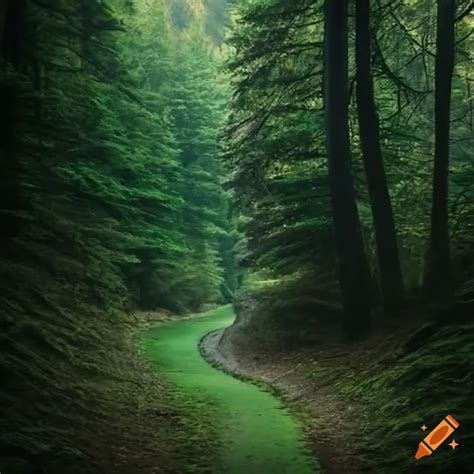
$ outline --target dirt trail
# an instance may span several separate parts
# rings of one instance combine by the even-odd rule
[[[229,329],[223,328],[208,335],[201,341],[201,351],[205,358],[215,365],[239,377],[260,381],[276,389],[284,400],[298,411],[303,427],[314,457],[318,458],[323,473],[330,474],[359,474],[373,472],[357,452],[357,429],[352,422],[364,416],[352,402],[341,399],[329,389],[320,385],[318,379],[308,376],[314,367],[318,365],[318,355],[302,350],[294,350],[289,353],[275,352],[244,343],[245,321],[240,321]]]

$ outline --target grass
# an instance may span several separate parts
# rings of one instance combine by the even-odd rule
[[[176,396],[183,401],[196,430],[209,439],[209,444],[212,448],[206,454],[212,463],[212,472],[259,474],[263,472],[301,474],[315,472],[316,467],[303,443],[301,430],[281,404],[273,395],[249,383],[234,378],[208,365],[200,356],[198,346],[200,339],[206,334],[228,325],[234,320],[231,307],[224,307],[196,319],[166,323],[145,333],[143,341],[144,351],[158,372],[176,387]],[[184,465],[186,472],[202,472],[203,467],[187,454]]]
[[[94,335],[102,342],[101,350],[84,342],[78,328],[75,340],[73,332],[67,336],[77,345],[70,345],[69,358],[39,344],[33,344],[21,333],[3,344],[1,371],[5,381],[0,390],[0,405],[7,407],[0,418],[0,472],[8,474],[32,473],[35,468],[51,474],[102,474],[112,472],[116,474],[136,474],[144,472],[151,474],[178,472],[179,449],[182,445],[181,433],[186,431],[184,415],[174,407],[169,387],[144,364],[137,350],[132,329],[117,320],[114,331],[110,331],[110,323],[99,325],[97,318],[89,317],[90,325],[95,327]]]
[[[404,346],[397,349],[388,345],[384,348],[380,344],[377,350],[357,351],[332,359],[322,359],[320,366],[312,369],[310,376],[321,381],[343,399],[356,402],[359,409],[358,419],[360,432],[357,449],[372,468],[376,466],[378,473],[471,473],[474,465],[474,326],[456,326],[443,328],[434,334],[416,348],[408,349]],[[428,434],[422,432],[420,428],[425,423],[431,431],[449,413],[462,425],[432,456],[415,461],[414,456],[418,443]],[[461,445],[454,451],[447,445],[453,438]]]

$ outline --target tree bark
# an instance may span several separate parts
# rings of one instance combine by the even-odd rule
[[[0,53],[3,57],[4,39],[6,25],[6,21],[7,11],[8,0],[4,0],[0,1]]]
[[[438,300],[443,300],[449,298],[453,288],[450,251],[448,199],[449,151],[451,95],[455,53],[455,18],[456,4],[455,0],[437,0],[437,31],[435,69],[435,141],[430,240],[427,255],[425,278],[425,285],[429,296]]]
[[[350,167],[350,148],[348,118],[349,92],[348,75],[348,55],[347,0],[326,0],[325,9],[325,74],[324,87],[326,135],[330,185],[332,199],[334,230],[339,263],[339,279],[344,308],[343,331],[347,337],[352,338],[363,336],[369,332],[370,323],[369,271],[362,238],[353,180]]]
[[[79,0],[79,6],[80,10],[82,31],[80,36],[81,48],[82,54],[87,57],[90,52],[90,36],[92,15],[92,11],[90,7],[90,2],[87,0]]]
[[[24,33],[24,19],[25,21],[26,0],[7,1],[3,0],[5,4],[3,8],[4,19],[2,29],[3,29],[1,43],[1,54],[3,57],[5,62],[11,63],[14,67],[18,69],[21,61],[21,51],[22,43],[21,39]]]
[[[393,214],[384,166],[380,141],[379,123],[374,96],[374,90],[371,66],[370,24],[370,0],[356,0],[356,53],[357,81],[356,92],[361,145],[375,232],[379,271],[385,314],[397,314],[403,294],[403,282],[399,256],[399,252]]]
[[[3,211],[0,218],[0,252],[8,255],[9,245],[13,238],[17,236],[20,230],[20,220],[16,214],[21,208],[20,181],[20,166],[18,156],[18,146],[16,134],[18,115],[18,85],[10,81],[3,83],[0,87],[0,103],[2,107],[0,118],[0,207]],[[4,16],[0,46],[0,53],[5,64],[9,64],[18,70],[21,63],[21,37],[22,39],[26,4],[25,0],[5,2],[2,12]]]

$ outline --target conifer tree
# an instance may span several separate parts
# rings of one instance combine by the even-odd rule
[[[370,309],[368,279],[368,267],[361,234],[359,218],[350,166],[350,149],[348,119],[348,97],[343,91],[349,91],[348,82],[348,34],[347,25],[348,5],[347,0],[327,0],[325,7],[325,111],[329,176],[331,189],[335,237],[339,262],[339,277],[344,307],[343,327],[348,338],[367,334],[370,324]]]

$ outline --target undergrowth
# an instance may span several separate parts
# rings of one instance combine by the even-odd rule
[[[474,359],[474,325],[445,327],[436,332],[421,345],[413,350],[403,347],[393,352],[389,345],[385,352],[381,346],[382,354],[372,353],[373,358],[368,363],[358,365],[357,358],[361,355],[354,352],[352,362],[348,356],[348,364],[341,364],[340,358],[335,364],[327,363],[311,374],[335,389],[344,399],[357,401],[361,412],[355,423],[360,431],[358,451],[381,473],[471,473],[474,465]],[[459,422],[460,426],[433,455],[416,461],[414,456],[420,441],[449,413]],[[453,438],[460,444],[454,451],[448,444]],[[424,424],[429,428],[425,433],[420,428]],[[362,357],[371,356],[370,351]]]
[[[89,316],[75,316],[62,308],[63,318],[50,323],[52,309],[41,311],[41,305],[28,313],[15,312],[15,325],[0,335],[2,388],[0,392],[0,471],[5,474],[47,473],[52,474],[103,474],[109,472],[116,474],[184,472],[179,469],[181,454],[178,450],[185,430],[182,414],[175,409],[168,387],[142,362],[135,345],[131,327],[127,326],[120,314],[100,313],[90,308]]]

